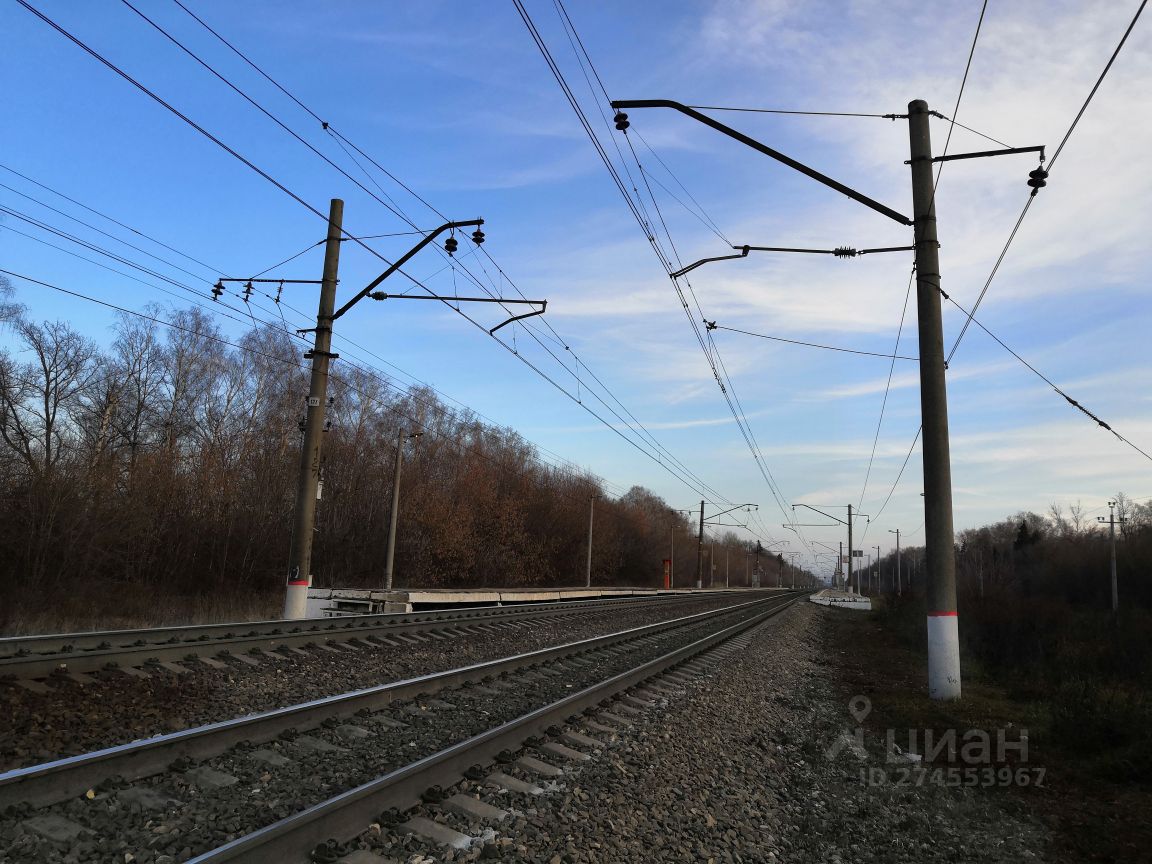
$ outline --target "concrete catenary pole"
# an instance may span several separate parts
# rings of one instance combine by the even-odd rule
[[[592,551],[593,533],[594,507],[595,494],[591,494],[590,499],[587,559],[586,566],[586,583],[585,587],[591,588]]]
[[[853,543],[853,526],[852,517],[853,509],[850,503],[847,508],[848,514],[848,559],[847,584],[849,593],[858,593],[858,588],[856,581],[854,570]]]
[[[883,594],[882,567],[881,552],[879,544],[875,546],[877,555],[876,559],[877,563],[877,594]]]
[[[900,541],[900,529],[889,529],[889,533],[894,533],[896,536],[896,590],[897,596],[901,596],[902,592],[901,581],[901,564]]]
[[[343,200],[332,198],[331,203],[314,345],[311,354],[311,377],[306,409],[306,418],[297,485],[293,533],[283,614],[284,619],[301,619],[306,617],[308,589],[311,583],[311,561],[318,485],[320,477],[322,448],[327,402],[327,391],[331,353],[332,324],[337,282],[343,208]]]
[[[844,580],[843,565],[844,561],[843,548],[843,541],[840,541],[839,546],[839,558],[836,570],[839,575],[841,586],[839,587],[843,587]]]
[[[1112,611],[1114,615],[1118,612],[1118,593],[1115,530],[1116,521],[1114,509],[1117,501],[1108,501],[1110,512],[1108,520],[1110,537],[1110,550],[1111,597]],[[1101,517],[1097,517],[1099,522],[1106,521]],[[1123,523],[1127,520],[1122,517],[1119,521]]]
[[[924,100],[913,100],[908,107],[916,269],[925,510],[927,629],[929,694],[932,699],[949,700],[961,697],[961,680],[955,576],[954,537],[947,402],[940,291],[941,285],[935,207],[929,108]]]
[[[695,585],[697,589],[702,588],[703,544],[704,516],[704,509],[705,503],[702,499],[700,506],[697,563]]]
[[[400,481],[402,465],[402,451],[405,440],[418,437],[423,433],[407,433],[401,428],[398,433],[394,469],[394,477],[392,501],[384,579],[384,590],[391,591],[393,586],[394,557],[396,542],[400,494]]]

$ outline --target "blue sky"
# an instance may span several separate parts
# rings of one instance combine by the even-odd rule
[[[892,487],[920,421],[916,365],[897,360],[867,487],[866,482],[890,361],[776,343],[722,330],[712,334],[785,507],[778,507],[734,421],[669,281],[511,4],[230,3],[190,0],[186,5],[344,135],[450,219],[485,218],[486,251],[527,297],[549,299],[547,319],[559,336],[534,328],[565,363],[550,357],[520,325],[499,332],[507,344],[597,411],[589,367],[669,451],[730,502],[758,502],[759,534],[780,539],[789,503],[854,504],[875,515]],[[1,163],[139,229],[208,265],[182,260],[0,169],[0,182],[119,235],[191,271],[191,276],[114,243],[2,187],[0,202],[153,267],[203,294],[218,276],[256,273],[322,239],[323,222],[13,2],[0,7],[6,101]],[[1152,29],[1140,21],[1019,232],[976,317],[1053,381],[1141,448],[1151,450],[1147,234],[1152,226],[1152,174],[1144,167],[1152,123],[1141,109],[1152,89]],[[612,98],[670,98],[689,104],[900,114],[915,97],[951,117],[980,8],[979,2],[646,2],[607,4],[570,1],[568,10]],[[957,529],[1077,500],[1094,515],[1117,490],[1152,497],[1150,461],[1093,424],[984,334],[968,332],[948,373]],[[439,303],[365,303],[341,320],[339,333],[375,354],[347,345],[341,350],[406,381],[419,380],[605,479],[613,492],[644,484],[681,508],[701,497],[545,381],[504,347]],[[732,243],[823,248],[907,245],[909,230],[678,114],[630,111],[632,140],[682,261],[727,253],[726,244],[666,190],[689,204],[681,183]],[[1058,143],[1131,18],[1136,2],[990,3],[957,120],[1015,146]],[[409,226],[278,128],[120,2],[29,2],[320,210],[335,196],[346,200],[345,226],[358,236],[411,230]],[[703,266],[689,278],[704,317],[726,327],[872,352],[893,352],[908,282],[911,255],[898,253],[843,261],[824,256],[764,255]],[[905,122],[880,119],[723,113],[720,119],[906,214],[911,210]],[[1026,198],[1031,156],[947,163],[937,192],[944,290],[966,307],[974,302]],[[442,219],[370,165],[371,181],[314,121],[169,0],[135,5],[372,190],[379,186],[422,229]],[[113,274],[8,230],[51,239],[9,215],[0,217],[0,266],[133,308],[194,299],[191,293],[137,273],[177,297]],[[624,138],[606,128],[553,4],[534,0],[526,5],[612,158]],[[889,547],[889,527],[923,543],[918,447],[887,506],[860,545]],[[96,339],[106,339],[111,316],[99,308],[13,279],[20,300],[36,318],[65,318]],[[479,290],[430,249],[409,270],[441,294]],[[384,266],[366,252],[344,244],[341,297],[367,282]],[[314,248],[274,275],[315,279],[321,251]],[[398,257],[416,238],[402,236],[369,241],[382,255]],[[957,127],[951,153],[995,146]],[[313,286],[287,286],[292,307],[313,312]],[[898,353],[916,355],[913,294]],[[483,280],[482,260],[500,291],[513,291],[486,258],[460,257]],[[946,345],[951,346],[964,318],[946,307]],[[501,319],[488,306],[468,310],[489,328]],[[804,529],[807,537],[835,544],[833,529]],[[936,119],[932,131],[938,153],[950,126]],[[279,317],[263,297],[257,315]]]

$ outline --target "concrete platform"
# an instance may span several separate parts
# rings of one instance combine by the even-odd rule
[[[827,606],[833,606],[861,611],[871,611],[871,600],[867,597],[857,594],[834,589],[824,589],[808,597],[812,602]]]
[[[310,588],[308,594],[307,617],[325,617],[358,614],[403,613],[461,606],[493,606],[568,601],[701,593],[737,593],[749,590],[745,588],[690,589],[686,588],[666,589],[627,587],[599,587],[593,588],[526,589],[489,588],[467,589],[413,589],[386,591],[375,589],[345,588]]]

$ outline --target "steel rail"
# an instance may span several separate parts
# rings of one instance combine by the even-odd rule
[[[597,600],[532,603],[510,606],[470,607],[414,613],[391,613],[305,620],[301,622],[273,621],[203,625],[8,638],[0,639],[0,677],[27,678],[45,677],[59,670],[84,673],[119,665],[133,666],[153,660],[184,660],[188,655],[211,656],[222,653],[242,653],[258,649],[268,651],[323,642],[347,642],[392,634],[419,633],[461,626],[508,623],[520,620],[576,616],[584,613],[621,610],[652,603],[679,604],[706,596],[715,597],[718,591],[692,594],[654,595]]]
[[[358,835],[387,808],[406,810],[420,803],[420,794],[434,784],[447,788],[463,779],[463,772],[476,763],[491,763],[501,751],[519,748],[526,737],[544,732],[547,728],[657,676],[714,647],[745,632],[784,610],[799,598],[793,596],[753,616],[534,711],[401,768],[192,859],[188,864],[261,864],[270,860],[291,864],[310,862],[310,850],[331,837],[343,842]]]
[[[163,772],[178,758],[201,760],[216,756],[242,741],[261,743],[272,739],[288,729],[311,729],[331,718],[348,718],[363,710],[380,710],[393,701],[408,699],[550,661],[578,655],[618,643],[632,641],[785,598],[790,600],[801,591],[768,597],[521,654],[367,688],[252,715],[149,738],[0,774],[0,809],[21,802],[43,807],[81,794],[108,777],[119,776],[131,781]]]

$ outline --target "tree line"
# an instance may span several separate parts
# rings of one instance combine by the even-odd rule
[[[1080,502],[1069,505],[1053,503],[1045,515],[1025,510],[994,523],[957,532],[955,543],[957,591],[962,601],[993,601],[1016,597],[1059,600],[1076,606],[1106,610],[1111,608],[1111,542],[1107,516],[1088,516]],[[1117,579],[1121,607],[1152,608],[1152,572],[1146,564],[1152,555],[1152,501],[1141,503],[1119,491],[1111,500],[1115,502]],[[901,569],[906,585],[919,586],[925,558],[923,546],[902,549]],[[895,589],[896,556],[894,550],[870,567],[874,582],[879,579],[886,593]]]
[[[37,611],[73,609],[67,620],[132,606],[146,619],[157,603],[211,597],[223,618],[233,608],[275,615],[285,576],[307,383],[300,342],[276,326],[259,326],[227,339],[212,316],[200,308],[149,308],[145,316],[121,315],[104,349],[66,322],[36,322],[10,301],[0,307],[9,346],[0,355],[0,626],[10,629]],[[594,498],[593,584],[662,585],[664,559],[675,556],[676,585],[688,586],[694,578],[697,538],[688,518],[639,485],[613,498],[599,478],[573,467],[548,464],[517,432],[484,422],[470,411],[450,408],[427,387],[403,388],[371,371],[340,361],[333,371],[312,568],[316,586],[374,587],[382,582],[397,441],[407,432],[424,433],[404,448],[395,585],[429,587],[582,585],[585,577],[589,507]],[[746,583],[748,542],[726,533],[711,552],[722,585],[726,557],[733,586]],[[761,563],[768,583],[783,564],[766,556]]]

